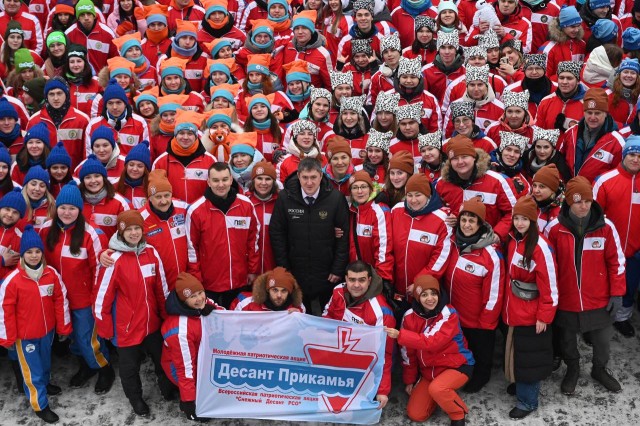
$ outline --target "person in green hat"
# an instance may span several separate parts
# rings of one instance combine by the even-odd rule
[[[46,50],[48,58],[46,60],[44,64],[44,73],[46,77],[63,76],[63,67],[66,59],[67,47],[68,41],[63,31],[53,31],[46,37]]]
[[[30,50],[25,48],[19,48],[14,55],[14,68],[8,75],[6,79],[7,93],[10,96],[21,98],[23,93],[23,84],[37,77],[43,77],[44,74],[41,68],[37,66]]]
[[[17,50],[25,47],[24,38],[24,32],[20,23],[20,22],[12,20],[7,25],[4,35],[4,41],[0,56],[0,78],[5,81],[10,71],[14,70],[14,55]]]

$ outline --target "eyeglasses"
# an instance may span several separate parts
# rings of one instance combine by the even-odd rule
[[[363,185],[361,186],[353,186],[352,185],[351,190],[355,192],[362,191],[363,191],[370,188],[369,187],[368,185]]]

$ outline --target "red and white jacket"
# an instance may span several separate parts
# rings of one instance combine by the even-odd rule
[[[259,198],[253,193],[249,192],[246,195],[253,204],[260,227],[258,242],[259,260],[258,274],[262,274],[273,269],[277,266],[275,262],[270,240],[269,229],[270,220],[274,209],[277,198],[276,193],[267,200],[263,200]],[[274,181],[274,185],[278,184]]]
[[[180,9],[176,7],[175,1],[170,1],[167,13],[167,20],[170,33],[175,33],[177,26],[177,20],[187,20],[194,23],[199,27],[202,20],[205,14],[205,9],[192,2],[186,7]]]
[[[495,10],[496,14],[505,30],[505,34],[500,41],[501,44],[511,39],[517,39],[521,40],[523,53],[531,53],[533,37],[532,24],[524,12],[525,7],[520,4],[516,5],[516,10],[510,16],[504,16],[500,11],[496,2],[493,6]],[[480,33],[479,29],[472,25],[469,30],[466,40],[467,46],[477,45],[479,41],[477,37]]]
[[[331,299],[324,308],[323,317],[336,320],[363,325],[373,326],[395,328],[396,324],[393,312],[387,303],[383,295],[379,294],[354,306],[348,307],[345,298],[346,288],[346,284],[343,283],[336,286],[333,291]],[[391,388],[392,356],[395,345],[393,339],[387,336],[385,348],[385,357],[382,378],[376,394],[387,395],[391,392]],[[374,285],[372,280],[370,285]]]
[[[415,17],[411,15],[400,6],[398,6],[391,11],[391,21],[398,32],[401,44],[404,47],[411,46],[415,39]],[[431,6],[430,8],[420,13],[420,15],[430,17],[435,21],[438,15],[437,6]]]
[[[579,122],[584,115],[583,102],[582,95],[579,100],[575,98],[568,99],[565,103],[555,92],[542,99],[537,109],[535,120],[536,126],[546,129],[554,129],[556,120],[559,114],[565,114],[564,128],[568,129]],[[582,93],[584,96],[584,89]]]
[[[528,269],[523,262],[523,258],[525,251],[525,239],[517,241],[512,232],[508,243],[507,274],[505,294],[505,301],[503,307],[503,318],[508,326],[534,326],[538,320],[548,325],[552,323],[559,301],[558,290],[557,267],[554,253],[549,242],[543,235],[539,235],[538,243],[535,248]],[[512,279],[527,283],[536,283],[539,293],[539,297],[533,300],[525,300],[513,295],[511,284]]]
[[[9,227],[0,226],[0,254],[4,254],[8,250],[18,253],[20,252],[20,246],[22,234],[22,230],[18,227],[23,225],[21,224],[20,219],[17,223]],[[0,280],[1,280],[12,271],[16,269],[17,265],[9,267],[4,265],[4,260],[0,258]]]
[[[69,96],[72,107],[77,109],[88,116],[91,116],[91,110],[93,101],[98,95],[102,93],[104,89],[99,84],[97,77],[93,77],[89,85],[82,85],[69,82],[70,95]]]
[[[172,186],[173,192],[173,196],[188,203],[192,203],[199,199],[204,193],[207,186],[208,170],[211,165],[216,162],[216,158],[211,154],[206,152],[191,161],[186,167],[171,154],[165,152],[153,162],[152,170],[158,169],[162,169],[166,170],[168,179]]]
[[[573,312],[582,312],[606,307],[611,296],[623,296],[626,291],[625,268],[625,258],[620,243],[619,235],[613,223],[600,212],[602,223],[597,229],[587,230],[582,240],[581,263],[579,272],[575,261],[577,240],[570,231],[555,218],[547,230],[546,234],[556,255],[558,267],[558,286],[559,302],[558,309]],[[592,205],[591,216],[596,215]]]
[[[97,332],[100,337],[107,339],[111,339],[116,347],[126,347],[138,345],[149,335],[160,329],[162,319],[166,317],[165,300],[169,293],[162,263],[158,253],[152,246],[147,245],[138,255],[135,251],[127,252],[116,251],[111,256],[115,263],[109,268],[99,267],[94,292],[94,300],[93,311],[96,322]]]
[[[464,78],[466,71],[466,67],[462,66],[450,73],[446,74],[436,67],[435,63],[430,63],[422,68],[422,72],[424,80],[424,90],[429,92],[438,99],[444,99],[446,90],[449,85],[460,77]]]
[[[149,140],[149,132],[146,120],[133,112],[119,131],[115,130],[104,117],[100,116],[91,119],[85,137],[85,154],[87,157],[92,153],[91,144],[91,136],[96,129],[101,126],[111,127],[113,132],[114,138],[120,149],[121,155],[126,156],[133,147],[144,140]]]
[[[379,204],[370,201],[357,207],[350,205],[350,220],[351,226],[349,240],[349,261],[362,260],[371,265],[382,279],[393,283],[393,275],[394,263],[391,215],[388,209],[383,209]],[[355,237],[358,242],[358,251],[355,245]]]
[[[467,250],[461,253],[455,242],[455,235],[452,239],[453,246],[447,270],[444,275],[445,285],[448,291],[451,305],[455,307],[458,313],[462,327],[468,328],[494,330],[497,326],[502,307],[505,278],[505,272],[502,254],[498,252],[497,247],[493,245]]]
[[[43,274],[38,281],[33,280],[24,270],[22,266],[18,267],[6,277],[0,287],[0,346],[9,347],[19,339],[24,340],[42,338],[54,329],[60,335],[69,335],[72,331],[72,326],[65,286],[56,270],[50,266],[44,266]]]
[[[148,203],[139,210],[144,220],[144,230],[146,241],[154,247],[158,253],[163,264],[168,287],[170,291],[174,289],[176,280],[179,273],[187,270],[188,257],[187,256],[187,237],[185,224],[188,205],[184,202],[177,199],[172,200],[174,210],[172,216],[167,220],[160,219],[153,211]]]
[[[99,228],[106,235],[107,241],[116,231],[116,227],[117,217],[121,212],[132,209],[130,205],[124,197],[116,193],[113,198],[109,199],[106,197],[94,206],[85,200],[82,212],[87,222],[91,224],[94,228]]]
[[[640,227],[638,223],[638,217],[640,217],[640,179],[637,174],[631,174],[620,164],[617,168],[602,175],[596,180],[593,189],[594,198],[602,208],[607,218],[614,224],[619,235],[622,249],[627,258],[632,256],[640,250]]]
[[[504,114],[504,104],[499,100],[494,98],[492,101],[481,105],[476,105],[474,109],[475,115],[475,123],[481,131],[486,132],[490,127],[498,122]],[[444,129],[445,137],[452,138],[455,129],[451,115],[451,111],[449,108],[444,116],[442,127]],[[453,101],[453,102],[466,101],[467,99],[463,96]]]
[[[16,14],[12,16],[9,16],[6,11],[0,12],[0,28],[6,29],[10,21],[18,21],[22,28],[24,35],[24,47],[34,51],[40,55],[43,53],[44,43],[42,28],[40,23],[37,17],[27,12],[20,8]]]
[[[451,102],[460,101],[467,91],[466,75],[463,75],[449,84],[446,89],[445,92],[441,107],[443,116],[446,114],[449,115],[449,107]],[[501,100],[502,94],[508,85],[505,79],[498,75],[494,74],[489,74],[489,84],[497,100]]]
[[[65,283],[68,291],[67,295],[70,310],[82,309],[91,306],[93,301],[92,294],[99,260],[98,257],[107,243],[105,235],[88,224],[85,224],[84,238],[78,254],[71,253],[71,239],[75,225],[66,229],[61,229],[58,241],[51,251],[46,243],[44,253],[47,264],[57,270]],[[42,239],[45,243],[52,226],[60,226],[49,220],[40,232]]]
[[[133,209],[139,209],[143,207],[147,202],[147,191],[142,184],[134,187],[123,181],[124,190],[119,193],[129,202]]]
[[[194,275],[202,282],[205,289],[214,292],[223,292],[247,285],[247,276],[258,272],[260,260],[258,246],[260,227],[256,212],[250,199],[245,196],[238,194],[226,214],[217,208],[203,196],[190,206],[186,216],[186,226],[188,246],[188,272]],[[210,259],[217,259],[213,263]]]
[[[79,27],[80,23],[76,22],[68,28],[65,33],[70,42],[81,45],[86,46],[88,53],[88,59],[94,70],[100,70],[107,63],[107,59],[119,56],[118,50],[112,42],[116,37],[113,31],[105,24],[96,19],[95,25],[90,34],[86,35]]]
[[[429,133],[432,133],[438,130],[442,119],[440,104],[437,97],[425,89],[419,96],[412,98],[410,102],[401,97],[398,104],[400,106],[422,102],[422,106],[423,112],[421,122]],[[388,93],[395,93],[395,88],[393,91],[389,91]]]
[[[530,52],[534,53],[538,52],[538,49],[548,40],[549,26],[553,19],[559,16],[560,8],[555,2],[547,2],[545,7],[543,7],[539,10],[534,11],[528,7],[521,3],[522,7],[522,16],[530,21],[532,29],[532,42]]]
[[[115,186],[119,180],[121,175],[125,168],[125,157],[121,155],[118,155],[115,157],[112,156],[109,162],[105,166],[107,173],[107,179]],[[87,160],[86,159],[81,162],[78,165],[73,171],[73,176],[78,182],[80,172],[84,164]],[[115,149],[119,149],[117,145]]]
[[[395,92],[393,79],[384,75],[380,69],[371,76],[371,82],[370,89],[368,93],[368,97],[366,101],[366,105],[371,105],[375,106],[378,96],[380,92],[386,92],[393,91]],[[392,71],[384,64],[380,67],[387,72]]]
[[[307,61],[312,85],[316,87],[331,87],[329,71],[335,69],[329,51],[323,46],[312,48],[298,52],[294,46],[293,41],[290,41],[284,48],[282,52],[283,58],[282,63],[289,63],[295,60],[302,60]]]

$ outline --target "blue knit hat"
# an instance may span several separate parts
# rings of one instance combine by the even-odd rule
[[[242,153],[254,157],[255,153],[255,149],[249,145],[245,144],[236,144],[231,147],[230,156],[231,157],[233,157],[233,155]]]
[[[622,34],[623,48],[630,51],[636,50],[640,50],[640,29],[634,27],[626,28]]]
[[[599,9],[597,8],[610,7],[611,5],[610,0],[589,0],[589,8],[592,10]]]
[[[63,186],[56,200],[56,206],[67,205],[71,205],[76,207],[82,211],[84,205],[81,193],[79,189],[75,180],[70,180],[67,184]]]
[[[22,234],[20,245],[20,256],[22,257],[29,250],[35,248],[39,249],[44,253],[44,245],[41,238],[32,225],[26,225]]]
[[[128,105],[129,103],[125,90],[119,85],[115,79],[111,79],[108,84],[104,92],[103,97],[103,101],[105,108],[108,101],[113,99],[117,99],[121,100]]]
[[[47,81],[45,85],[44,92],[45,99],[46,99],[50,90],[55,89],[60,89],[64,91],[67,97],[69,97],[69,87],[66,81],[59,76],[55,76]]]
[[[24,197],[20,188],[14,186],[13,190],[4,195],[0,200],[0,208],[6,208],[4,207],[12,208],[18,211],[21,219],[23,218],[26,212],[26,203]]]
[[[104,139],[108,140],[112,147],[115,148],[115,143],[114,132],[112,128],[108,126],[102,125],[95,129],[91,136],[91,147],[93,150],[93,146],[96,140],[100,139]]]
[[[46,160],[46,167],[49,168],[54,165],[59,164],[66,165],[67,167],[71,167],[71,158],[65,148],[63,142],[58,142],[52,150]]]
[[[617,37],[618,30],[618,26],[611,20],[607,19],[598,19],[595,24],[591,27],[592,33],[595,38],[603,42],[607,42],[612,40]]]
[[[85,162],[83,163],[79,173],[79,177],[81,181],[89,174],[98,174],[102,175],[106,180],[107,176],[107,170],[94,154],[90,154]]]
[[[26,135],[24,138],[24,144],[26,145],[29,140],[34,139],[38,139],[42,141],[47,147],[50,147],[49,134],[48,128],[44,122],[40,122],[28,130]]]
[[[223,39],[215,45],[211,50],[211,54],[212,58],[216,58],[217,55],[222,48],[227,47],[231,47],[232,49],[232,45],[230,41],[225,39]]]
[[[32,180],[39,180],[45,183],[48,189],[50,185],[50,177],[48,172],[39,165],[31,166],[24,178],[23,186],[25,186]]]
[[[17,111],[13,105],[4,97],[0,98],[0,119],[8,117],[13,118],[17,121],[19,119]]]
[[[131,161],[138,161],[143,163],[149,172],[151,169],[151,165],[149,145],[149,141],[143,140],[132,148],[128,154],[125,158],[125,164]]]
[[[640,136],[638,135],[632,135],[630,136],[629,136],[623,148],[623,153],[622,151],[623,158],[627,155],[631,153],[640,153]]]
[[[0,163],[4,163],[11,167],[12,163],[11,156],[9,152],[3,144],[0,144]]]
[[[575,6],[563,6],[558,17],[559,21],[559,26],[561,29],[564,28],[582,23],[582,19],[580,15]]]
[[[292,21],[291,28],[292,30],[299,26],[305,27],[305,28],[309,29],[313,35],[316,31],[315,26],[315,22],[311,20],[309,16],[305,13],[310,11],[304,11],[294,16]]]
[[[616,69],[616,74],[620,73],[624,70],[630,70],[634,71],[638,74],[640,74],[640,62],[635,58],[633,59],[625,58],[621,63],[617,70]]]

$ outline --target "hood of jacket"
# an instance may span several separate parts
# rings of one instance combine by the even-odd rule
[[[345,290],[344,295],[346,303],[346,307],[349,308],[363,303],[377,296],[382,293],[383,287],[383,283],[382,279],[372,267],[372,277],[370,285],[365,294],[356,300],[353,299],[346,289],[346,282],[345,285]]]
[[[569,40],[568,36],[563,32],[559,25],[559,20],[557,17],[552,19],[548,26],[548,34],[549,40],[558,43],[563,43]],[[578,34],[575,40],[582,40],[584,37],[584,30],[582,26],[580,26]]]
[[[476,148],[475,150],[478,156],[476,163],[477,172],[476,175],[476,179],[484,176],[490,168],[490,157],[487,152],[480,148]],[[451,168],[450,164],[450,160],[447,160],[442,167],[441,174],[441,179],[448,182],[453,183],[451,179],[451,173],[455,173]]]
[[[615,71],[610,62],[606,53],[604,46],[599,46],[592,51],[585,66],[583,74],[583,80],[590,84],[596,84],[602,81],[607,81],[613,77]]]
[[[593,202],[591,206],[589,222],[585,230],[584,234],[595,231],[605,226],[605,215],[601,207],[597,202]],[[558,216],[558,221],[569,230],[574,236],[579,234],[573,221],[569,216],[570,210],[568,203],[563,203]]]
[[[177,294],[175,289],[169,293],[165,303],[165,307],[167,314],[171,315],[184,316],[200,316],[200,310],[190,308],[183,302],[178,298]]]
[[[264,304],[268,299],[268,291],[266,287],[268,274],[264,273],[256,278],[253,284],[252,295],[253,301],[258,304]],[[303,297],[301,289],[297,282],[295,282],[293,292],[289,295],[291,303],[294,307],[298,308],[302,306],[302,301]]]

